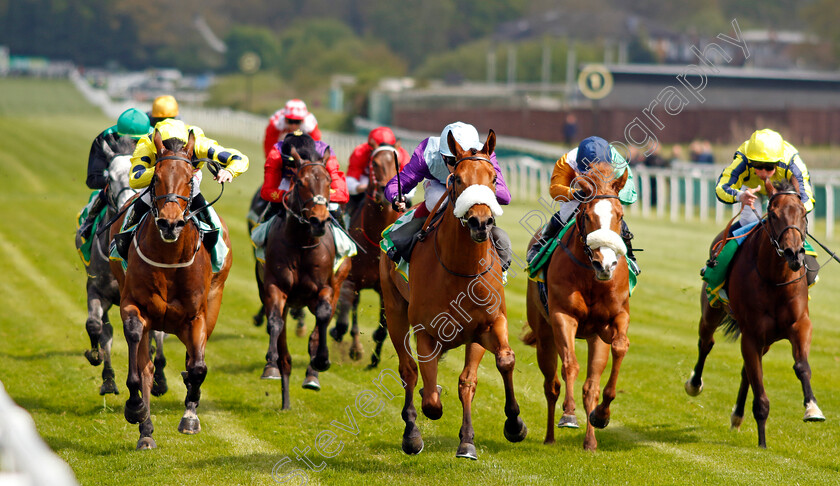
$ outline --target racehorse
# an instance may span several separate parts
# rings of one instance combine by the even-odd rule
[[[576,338],[586,339],[588,346],[587,378],[583,388],[583,400],[587,418],[584,449],[593,451],[598,447],[594,429],[606,427],[610,419],[610,405],[616,395],[616,385],[620,366],[629,346],[627,334],[629,322],[629,277],[627,264],[621,261],[627,249],[619,236],[623,211],[617,195],[627,180],[627,171],[619,178],[613,177],[613,168],[608,162],[591,165],[587,174],[576,179],[585,196],[578,209],[574,225],[557,245],[564,249],[553,254],[545,272],[546,304],[542,301],[537,281],[529,281],[527,288],[527,318],[530,331],[522,338],[525,343],[536,346],[538,363],[544,377],[544,391],[547,403],[547,426],[544,444],[554,443],[554,421],[556,404],[562,387],[557,375],[557,358],[559,353],[566,388],[563,404],[563,415],[558,427],[578,428],[573,389],[579,370],[574,347]],[[612,366],[609,379],[603,391],[603,401],[598,405],[601,377],[612,352]]]
[[[90,261],[85,264],[87,276],[86,287],[88,314],[86,328],[92,347],[84,353],[91,365],[96,366],[104,362],[100,395],[119,393],[115,380],[115,375],[111,362],[111,348],[113,340],[113,328],[108,315],[109,308],[120,300],[119,293],[119,285],[111,270],[108,256],[109,234],[104,231],[96,231],[92,236]],[[107,205],[103,221],[110,221],[118,211],[136,192],[129,187],[130,155],[116,155],[109,164],[108,171]],[[155,367],[154,382],[151,393],[156,396],[162,395],[168,390],[164,370],[166,362],[163,352],[163,341],[164,333],[155,333],[156,349],[154,361]],[[78,250],[82,247],[81,235],[77,232],[75,244]]]
[[[232,263],[232,250],[228,252],[219,273],[212,273],[210,253],[201,242],[200,230],[189,212],[194,168],[192,161],[195,137],[191,130],[186,144],[174,138],[162,142],[160,132],[155,131],[154,138],[157,153],[153,176],[149,188],[152,199],[151,210],[140,223],[129,248],[125,274],[119,261],[111,261],[111,267],[120,284],[120,310],[129,351],[129,369],[127,383],[129,394],[124,413],[127,422],[139,424],[140,435],[137,450],[157,447],[152,435],[154,429],[150,415],[150,396],[153,367],[149,357],[149,332],[154,330],[176,335],[186,346],[186,370],[182,375],[186,386],[185,413],[178,426],[179,431],[186,434],[200,433],[200,422],[196,412],[200,397],[200,387],[206,376],[205,346],[215,326],[221,304],[224,285]],[[227,228],[222,221],[222,237],[230,249],[230,241]],[[120,226],[115,223],[111,230],[112,239]]]
[[[371,362],[368,368],[378,367],[383,344],[387,334],[379,271],[379,240],[384,229],[395,221],[399,215],[384,197],[384,186],[397,174],[397,151],[393,146],[384,145],[373,151],[370,162],[370,181],[361,204],[351,217],[348,234],[360,245],[360,252],[352,258],[352,264],[350,272],[342,287],[337,313],[336,324],[330,331],[330,335],[340,343],[349,326],[348,315],[352,309],[352,328],[350,332],[353,341],[350,351],[350,359],[357,360],[362,358],[363,348],[359,339],[358,317],[359,293],[362,289],[374,289],[379,295],[379,326],[373,334],[375,349],[371,356]]]
[[[811,374],[808,358],[811,340],[812,324],[809,316],[804,247],[807,220],[804,206],[800,199],[798,184],[784,181],[772,184],[768,180],[765,185],[769,201],[766,215],[745,239],[731,264],[727,285],[730,304],[712,308],[706,298],[705,285],[701,293],[701,317],[699,325],[699,356],[691,376],[685,384],[685,391],[693,397],[703,390],[702,374],[706,358],[714,345],[714,331],[723,324],[726,334],[736,337],[741,334],[741,351],[744,362],[741,372],[741,382],[734,409],[731,415],[731,425],[733,429],[739,428],[743,419],[748,386],[753,390],[753,415],[757,423],[759,447],[766,448],[765,426],[769,411],[769,401],[763,383],[762,358],[774,342],[786,339],[791,343],[794,361],[794,371],[802,386],[806,411],[803,420],[807,422],[826,420],[817,404],[810,384]]]
[[[399,372],[405,387],[405,403],[401,415],[406,424],[402,441],[402,450],[409,455],[422,452],[424,445],[416,420],[417,415],[413,402],[414,389],[417,383],[417,366],[410,347],[410,332],[414,332],[424,388],[420,389],[423,415],[435,421],[442,416],[441,390],[437,385],[437,365],[440,353],[465,344],[465,366],[459,378],[458,391],[464,409],[457,457],[477,459],[470,407],[476,391],[478,365],[486,349],[496,355],[496,366],[502,376],[505,390],[505,416],[504,436],[511,442],[519,442],[527,436],[527,428],[520,416],[513,386],[514,354],[508,343],[506,308],[501,263],[489,237],[495,218],[502,213],[495,196],[496,174],[490,160],[497,139],[491,129],[482,150],[463,150],[450,133],[446,141],[456,158],[454,169],[448,180],[448,191],[437,204],[445,206],[439,224],[416,243],[412,253],[408,282],[395,270],[393,262],[386,256],[380,256],[380,274],[388,331],[399,358]]]
[[[268,207],[269,202],[261,198],[261,188],[257,188],[250,205],[247,220],[247,228],[249,233],[260,223],[262,216]],[[293,308],[291,311],[292,318],[297,321],[296,334],[299,337],[304,337],[306,333],[305,318],[304,312],[302,308]],[[254,325],[258,327],[262,325],[265,319],[265,311],[263,306],[261,305],[257,313],[252,317]],[[255,276],[258,286],[262,284],[259,275],[259,263],[255,264]],[[255,262],[256,260],[256,252],[255,254]]]
[[[262,378],[282,378],[282,409],[290,409],[289,378],[291,370],[291,356],[287,346],[285,322],[289,308],[306,306],[316,318],[316,325],[310,335],[309,344],[310,361],[303,386],[309,389],[321,389],[317,373],[329,369],[330,365],[327,343],[327,327],[335,309],[341,285],[350,270],[350,260],[344,260],[334,273],[335,248],[328,208],[331,179],[325,165],[330,156],[329,148],[321,160],[305,160],[293,147],[294,173],[290,189],[285,194],[283,201],[286,211],[285,217],[273,219],[267,238],[264,265],[258,263],[258,274],[263,283],[259,288],[261,300],[266,311],[269,346]]]

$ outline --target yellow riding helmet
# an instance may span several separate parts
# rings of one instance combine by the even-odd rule
[[[777,163],[782,160],[784,153],[784,142],[782,136],[778,133],[769,129],[762,129],[754,132],[751,136],[747,144],[745,152],[746,157],[751,161],[766,163]]]
[[[152,105],[151,118],[173,118],[178,116],[179,112],[178,104],[174,97],[170,95],[165,95],[156,97]]]

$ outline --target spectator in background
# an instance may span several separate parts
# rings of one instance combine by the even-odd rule
[[[671,154],[671,166],[676,162],[680,162],[685,161],[683,150],[682,146],[676,144],[672,147]]]
[[[669,167],[671,163],[670,159],[667,159],[661,155],[660,146],[657,142],[649,141],[643,154],[644,156],[644,165],[649,167],[660,168]]]
[[[267,159],[269,154],[274,145],[280,141],[288,134],[299,130],[306,134],[310,135],[315,141],[320,141],[322,137],[317,121],[314,115],[309,112],[305,103],[299,99],[292,99],[287,101],[284,107],[274,113],[270,119],[265,131],[264,146],[264,154]]]
[[[691,162],[709,164],[714,164],[714,157],[711,150],[711,145],[709,141],[697,139],[692,141],[689,147]]]
[[[564,141],[566,145],[572,145],[576,138],[578,131],[578,125],[577,120],[575,114],[570,113],[566,116],[563,129]]]

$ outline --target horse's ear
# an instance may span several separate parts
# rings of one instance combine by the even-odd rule
[[[401,142],[398,138],[393,146],[393,147],[398,150],[402,147]]]
[[[790,181],[794,188],[794,191],[798,194],[800,194],[800,188],[798,180],[796,177],[793,177]]]
[[[290,151],[290,155],[294,161],[295,167],[300,167],[302,159],[301,158],[295,147],[292,146]]]
[[[447,143],[451,153],[459,158],[461,157],[457,154],[464,152],[463,151],[456,141],[452,132],[450,130],[447,135]]]
[[[193,155],[196,138],[194,132],[191,128],[189,131],[189,135],[187,143],[185,150],[187,154],[187,158],[191,158]]]
[[[164,150],[162,139],[160,132],[156,129],[155,131],[153,140],[158,154],[162,154]]]
[[[616,179],[613,180],[612,185],[616,193],[620,192],[624,187],[629,176],[629,168],[626,168],[622,175]]]
[[[769,197],[773,196],[777,191],[772,182],[770,178],[769,178],[764,181],[764,183],[767,195]]]
[[[489,134],[485,143],[481,151],[489,156],[493,153],[496,143],[496,139],[495,132],[490,128]]]
[[[325,165],[331,157],[332,155],[330,147],[327,147],[324,152],[324,154],[322,158],[321,157],[321,162]]]

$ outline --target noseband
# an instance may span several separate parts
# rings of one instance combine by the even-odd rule
[[[282,200],[282,202],[287,212],[297,219],[302,225],[312,225],[303,215],[303,212],[310,211],[316,206],[327,206],[329,202],[328,198],[322,195],[318,194],[304,201],[300,200],[298,187],[303,184],[301,180],[298,176],[298,172],[303,168],[309,166],[321,166],[327,174],[327,178],[331,183],[331,178],[324,163],[318,162],[307,162],[302,164],[297,168],[293,170],[292,190],[286,192]],[[293,210],[288,204],[288,198],[292,192],[295,194],[295,198],[297,211]],[[312,206],[306,206],[312,201]]]
[[[594,263],[592,250],[586,242],[587,234],[585,226],[585,218],[581,217],[576,217],[576,228],[579,234],[580,239],[583,245],[583,250],[592,265]],[[619,199],[619,196],[615,195],[595,195],[588,200],[587,203],[593,200],[600,199]]]
[[[186,218],[186,214],[191,204],[194,183],[192,175],[189,181],[190,191],[188,197],[173,193],[169,193],[158,196],[155,195],[155,187],[157,179],[157,174],[155,174],[150,185],[150,193],[152,201],[151,209],[153,216],[157,219],[159,216],[159,210],[156,203],[160,200],[164,200],[166,204],[172,202],[178,204],[179,199],[188,202],[182,210],[182,216]],[[175,155],[170,155],[157,158],[157,162],[164,160],[177,160],[185,162],[192,166],[192,162],[188,159],[184,157]]]

